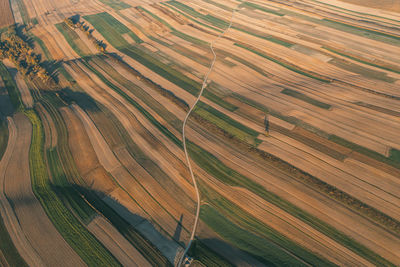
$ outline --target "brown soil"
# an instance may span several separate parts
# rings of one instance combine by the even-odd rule
[[[14,19],[10,5],[10,1],[8,0],[0,0],[0,7],[1,11],[0,22],[0,28],[2,28],[10,25],[14,23]]]
[[[96,154],[85,131],[84,127],[75,114],[68,108],[62,108],[60,110],[64,119],[66,122],[69,135],[69,144],[71,152],[78,170],[85,182],[91,189],[102,192],[107,193],[116,188],[111,178],[105,170],[100,164],[96,156]]]

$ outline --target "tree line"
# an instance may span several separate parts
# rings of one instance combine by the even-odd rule
[[[95,29],[90,29],[90,27],[86,25],[85,24],[85,23],[78,20],[78,21],[73,20],[75,19],[70,18],[66,18],[64,21],[67,25],[73,29],[79,29],[86,34],[86,35],[92,42],[97,50],[101,53],[105,54],[106,52],[106,44],[102,41],[95,38],[92,33],[94,30]]]
[[[39,77],[44,83],[49,83],[52,79],[50,75],[47,71],[42,65],[39,55],[35,54],[32,49],[27,42],[22,39],[18,34],[15,25],[9,27],[6,31],[1,34],[0,49],[0,60],[7,58],[13,62],[19,72],[23,75],[33,81],[35,77]]]

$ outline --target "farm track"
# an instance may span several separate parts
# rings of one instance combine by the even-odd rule
[[[210,47],[213,54],[213,59],[211,63],[210,67],[207,73],[204,78],[202,86],[198,96],[186,115],[183,122],[182,130],[182,134],[183,146],[185,155],[186,163],[190,172],[191,178],[196,192],[197,204],[195,218],[189,241],[177,265],[179,267],[181,266],[185,257],[188,252],[195,237],[196,232],[200,215],[201,202],[199,189],[198,188],[196,179],[194,175],[188,152],[187,147],[186,141],[185,130],[189,117],[199,101],[204,91],[208,84],[208,78],[213,70],[217,57],[213,47],[216,42],[231,28],[233,21],[234,15],[237,9],[233,9],[232,14],[229,25],[216,39],[211,42]]]

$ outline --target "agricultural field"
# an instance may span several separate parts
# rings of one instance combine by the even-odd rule
[[[0,266],[400,266],[400,1],[316,0],[187,0],[76,0],[13,0],[1,2],[0,45]]]
[[[0,3],[0,7],[2,11],[1,15],[0,24],[0,28],[1,28],[14,24],[14,19],[10,4],[10,1],[6,0],[2,0]]]

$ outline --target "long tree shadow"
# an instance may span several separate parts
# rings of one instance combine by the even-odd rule
[[[63,186],[52,185],[52,187],[62,200],[66,202],[78,197],[80,195],[94,207],[97,213],[103,216],[145,257],[152,265],[159,266],[171,266],[175,261],[176,256],[183,250],[181,246],[166,234],[155,227],[151,221],[137,214],[133,213],[117,200],[110,196],[101,192],[89,189],[85,187],[75,185]],[[91,220],[85,222],[89,225]]]
[[[62,61],[56,60],[43,60],[41,64],[47,71],[51,78],[57,83],[59,82],[59,70],[63,63]],[[41,55],[40,56],[41,58]]]
[[[68,87],[61,90],[57,91],[58,94],[61,99],[68,104],[73,104],[75,103],[80,106],[83,110],[98,111],[100,110],[96,102],[91,96],[84,92],[75,91]]]
[[[15,31],[18,36],[32,48],[33,47],[35,47],[34,42],[34,40],[29,36],[25,34],[26,30],[27,30],[26,25],[21,24],[17,23],[16,25],[15,23]]]

